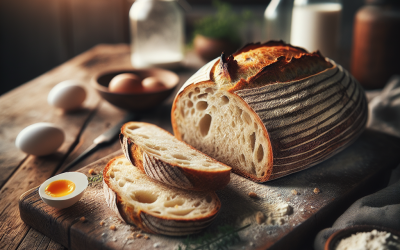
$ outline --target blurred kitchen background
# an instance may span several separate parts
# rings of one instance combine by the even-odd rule
[[[130,42],[129,19],[128,13],[133,1],[129,0],[1,0],[0,4],[0,95],[40,75],[73,57],[101,43],[113,44]],[[252,0],[224,0],[232,6],[232,11],[238,14],[245,10],[252,12],[251,17],[243,27],[240,33],[243,43],[262,41],[262,34],[264,13],[270,1]],[[349,70],[354,16],[358,9],[364,4],[364,0],[342,0],[343,5],[341,18],[339,52],[336,61]],[[185,21],[186,51],[190,50],[193,37],[193,26],[195,22],[208,15],[212,15],[216,13],[211,0],[187,0],[191,8],[185,11]]]

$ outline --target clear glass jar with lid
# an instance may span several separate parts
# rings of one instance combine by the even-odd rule
[[[292,45],[302,47],[310,51],[314,51],[318,50],[326,57],[334,58],[336,54],[339,41],[340,29],[340,24],[342,5],[340,0],[295,0],[292,15],[291,36],[290,40]]]
[[[180,5],[174,0],[136,0],[129,11],[131,35],[131,61],[133,66],[138,68],[151,67],[174,68],[179,67],[184,57],[183,51],[184,45],[184,15]]]
[[[264,13],[263,40],[267,41],[272,40],[282,40],[287,43],[290,43],[291,23],[293,4],[294,0],[271,0],[270,4],[267,7]]]

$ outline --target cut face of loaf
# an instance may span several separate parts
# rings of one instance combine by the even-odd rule
[[[116,213],[122,217],[125,222],[136,225],[143,230],[150,233],[178,236],[191,234],[199,232],[210,224],[217,215],[220,208],[221,204],[215,192],[199,192],[184,190],[166,185],[156,181],[150,178],[136,167],[131,164],[124,156],[120,156],[113,159],[108,163],[103,172],[104,188],[105,195],[108,204]]]
[[[219,161],[231,166],[233,171],[257,182],[262,182],[278,178],[310,167],[328,158],[343,149],[356,139],[364,129],[367,118],[367,105],[365,95],[362,88],[350,74],[332,61],[321,56],[319,52],[309,53],[302,49],[291,46],[282,42],[271,42],[264,44],[250,44],[228,58],[223,55],[207,64],[188,80],[177,94],[172,109],[171,117],[175,136]]]
[[[136,166],[146,173],[149,177],[169,185],[185,189],[202,191],[207,190],[216,190],[224,187],[230,182],[230,172],[231,168],[217,161],[202,153],[185,143],[177,139],[172,135],[166,131],[154,125],[140,122],[130,122],[123,125],[121,129],[120,140],[125,156]]]

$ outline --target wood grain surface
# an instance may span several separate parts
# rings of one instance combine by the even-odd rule
[[[125,116],[126,112],[116,108],[101,99],[88,84],[93,75],[100,71],[122,67],[130,67],[130,50],[128,44],[119,45],[100,45],[76,57],[43,75],[0,97],[0,201],[0,249],[54,249],[63,248],[62,246],[23,223],[19,215],[18,206],[18,197],[26,191],[38,186],[48,178],[59,172],[61,168],[74,159],[93,143],[93,139],[117,123]],[[64,130],[66,137],[65,141],[57,153],[44,157],[36,157],[27,155],[15,148],[15,138],[20,131],[27,126],[37,122],[50,122],[59,126]],[[66,113],[54,108],[47,104],[47,96],[51,88],[60,82],[68,79],[75,79],[87,86],[88,96],[82,109],[76,112]],[[170,101],[159,107],[141,114],[143,120],[156,124],[172,132],[170,121]],[[115,141],[114,143],[100,149],[80,163],[76,165],[74,170],[97,160],[119,149],[119,142]],[[193,73],[194,69],[180,70],[180,75],[183,81]]]
[[[340,213],[347,205],[373,188],[379,188],[382,184],[380,177],[386,172],[397,165],[400,160],[400,139],[377,132],[366,130],[357,141],[344,151],[324,162],[307,170],[264,184],[258,184],[231,173],[231,183],[225,188],[217,192],[222,202],[222,207],[219,215],[214,223],[206,231],[213,234],[219,225],[229,224],[238,227],[250,223],[250,227],[240,232],[241,241],[231,248],[239,249],[250,247],[257,249],[291,249],[296,246],[328,218]],[[102,182],[88,188],[81,200],[70,208],[59,210],[50,207],[41,201],[36,187],[22,195],[19,203],[21,218],[29,225],[68,248],[75,249],[152,249],[155,244],[159,244],[162,248],[176,249],[185,237],[173,237],[149,235],[150,239],[130,237],[132,233],[136,234],[139,230],[134,227],[121,222],[106,204],[103,197]],[[267,214],[275,211],[271,207],[278,204],[288,204],[292,212],[275,222],[256,224],[255,214],[260,211]],[[110,158],[123,153],[118,151],[79,170],[89,176],[88,169],[94,169],[96,173],[100,173]],[[259,198],[253,199],[248,196],[248,192],[255,192]],[[319,188],[321,192],[317,194],[313,192],[314,188]],[[110,230],[109,225],[115,225],[117,230]],[[80,217],[85,217],[85,222],[80,221]],[[99,221],[104,221],[105,225],[101,226]]]

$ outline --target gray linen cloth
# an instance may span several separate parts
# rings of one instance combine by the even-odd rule
[[[387,187],[373,194],[364,197],[358,200],[347,209],[335,222],[331,228],[327,228],[319,232],[316,237],[314,243],[315,250],[323,250],[326,240],[335,232],[344,228],[356,225],[375,225],[394,229],[400,231],[400,166],[392,171],[389,183]],[[388,83],[379,95],[373,98],[369,103],[369,120],[367,125],[369,128],[378,130],[395,136],[400,137],[400,76],[394,76]]]

